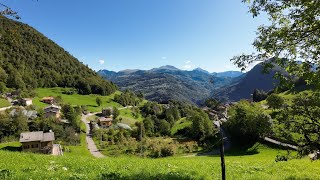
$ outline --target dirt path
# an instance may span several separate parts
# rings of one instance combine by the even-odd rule
[[[118,108],[118,110],[126,109],[129,109],[133,107],[134,106],[124,106],[126,107]]]
[[[285,147],[287,147],[291,148],[295,150],[298,150],[298,147],[290,144],[284,143],[281,142],[267,137],[265,137],[264,140],[271,143]]]
[[[89,122],[85,119],[87,119],[87,117],[94,115],[94,114],[89,113],[91,114],[83,115],[82,114],[81,120],[84,124],[85,122],[86,128],[86,141],[88,149],[93,156],[99,158],[101,158],[106,157],[104,155],[100,153],[95,144],[92,138],[92,134],[91,136],[90,131]]]
[[[4,111],[11,108],[13,106],[8,106],[10,107],[6,107],[0,108],[0,111]]]

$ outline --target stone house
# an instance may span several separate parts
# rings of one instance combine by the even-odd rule
[[[61,111],[60,113],[61,107],[59,106],[53,105],[49,105],[51,106],[46,106],[48,107],[44,108],[44,116],[45,118],[54,117],[58,119],[61,117]]]
[[[48,104],[53,104],[55,101],[54,97],[43,97],[41,100],[41,102]]]
[[[45,153],[47,154],[52,152],[53,142],[55,139],[54,132],[52,132],[44,133],[43,131],[39,131],[37,132],[29,132],[21,133],[19,142],[22,144],[22,151],[29,152],[36,152]]]
[[[107,128],[111,126],[112,126],[112,118],[108,117],[109,118],[104,117],[100,117],[99,119],[98,117],[98,123],[101,128]]]

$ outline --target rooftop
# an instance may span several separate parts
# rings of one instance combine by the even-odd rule
[[[47,109],[52,108],[61,109],[61,107],[56,105],[51,105],[46,107],[43,109]]]
[[[98,118],[98,121],[103,122],[107,122],[112,121],[112,118],[109,118],[102,117]]]
[[[38,141],[43,142],[54,141],[55,139],[54,132],[43,133],[43,131],[39,131],[35,132],[28,132],[22,133],[20,134],[20,138],[19,142],[23,143],[24,142],[31,142]]]

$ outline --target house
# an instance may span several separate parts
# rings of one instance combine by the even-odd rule
[[[61,117],[61,111],[60,113],[61,107],[59,106],[53,105],[49,105],[51,106],[46,106],[48,107],[44,108],[44,116],[45,118],[54,117],[58,119]]]
[[[99,123],[100,127],[105,128],[110,127],[112,124],[112,118],[108,117],[110,118],[103,117],[99,117],[101,118],[98,118],[98,125]]]
[[[45,153],[47,154],[52,152],[53,142],[55,139],[54,132],[52,132],[44,133],[43,131],[39,131],[37,132],[29,132],[21,133],[19,142],[22,144],[22,151],[29,152],[38,152]]]
[[[28,106],[32,105],[32,99],[30,98],[24,98],[20,99],[20,104],[23,106]]]
[[[41,100],[41,102],[48,104],[53,104],[55,100],[54,97],[43,97]]]
[[[112,109],[110,108],[106,108],[102,109],[102,114],[103,116],[107,116],[107,117],[111,116],[112,112]]]

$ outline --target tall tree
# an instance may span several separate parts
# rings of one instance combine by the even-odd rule
[[[300,149],[299,150],[301,154],[307,154],[315,150],[320,150],[320,133],[319,135],[320,127],[320,93],[316,93],[311,95],[305,94],[300,95],[293,99],[292,105],[282,110],[280,114],[277,118],[279,126],[275,127],[279,128],[277,132],[279,136],[294,142],[299,145]]]
[[[97,105],[100,106],[102,105],[102,101],[100,97],[97,97],[96,100]]]
[[[253,43],[256,53],[248,54],[250,55],[244,54],[235,57],[231,60],[243,70],[251,63],[255,61],[262,61],[272,58],[272,60],[265,63],[266,70],[277,64],[281,67],[285,68],[288,73],[295,76],[285,77],[279,74],[275,75],[280,79],[280,84],[285,85],[293,85],[293,80],[289,77],[301,77],[307,81],[305,83],[320,86],[320,77],[319,68],[315,68],[320,62],[320,45],[319,41],[320,37],[320,1],[316,0],[296,1],[298,0],[241,0],[249,5],[249,12],[255,17],[259,16],[262,13],[267,14],[271,24],[258,26],[257,36]],[[297,62],[297,60],[303,60],[303,62]]]

